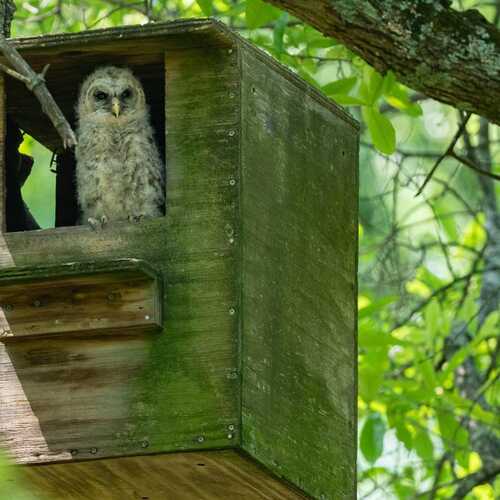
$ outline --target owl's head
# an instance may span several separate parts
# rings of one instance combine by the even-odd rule
[[[146,111],[145,95],[141,84],[129,69],[112,66],[102,66],[89,75],[83,83],[80,90],[77,109],[79,118],[91,117],[95,119],[123,121],[137,117]]]

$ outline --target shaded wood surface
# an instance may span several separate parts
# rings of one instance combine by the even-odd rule
[[[297,500],[306,498],[294,489],[278,480],[249,459],[233,451],[213,451],[201,453],[181,453],[166,455],[135,457],[91,461],[69,464],[24,467],[18,471],[17,482],[32,493],[37,500],[208,500]],[[0,477],[0,496],[8,494],[10,484],[5,484]]]
[[[0,240],[0,270],[26,266],[59,265],[70,262],[106,262],[124,257],[144,260],[160,274],[165,285],[162,300],[164,311],[163,331],[156,336],[130,335],[84,338],[25,340],[0,346],[0,443],[17,462],[33,463],[192,449],[234,447],[239,441],[238,321],[234,309],[238,299],[236,267],[237,241],[238,188],[231,183],[238,171],[239,134],[230,134],[239,124],[239,105],[237,97],[239,84],[237,58],[225,48],[208,46],[201,49],[168,50],[167,55],[167,102],[155,113],[170,123],[166,139],[169,162],[167,173],[167,216],[138,223],[114,223],[99,231],[83,227],[3,234]],[[145,57],[154,77],[164,71],[163,56],[158,67]],[[156,101],[162,105],[164,90],[162,86]],[[130,42],[121,46],[125,57],[130,49]],[[100,46],[97,36],[95,51]]]
[[[56,269],[47,270],[43,273],[40,268],[25,270],[17,280],[8,277],[8,273],[0,274],[0,340],[12,342],[20,338],[69,334],[92,335],[107,333],[128,334],[135,331],[162,331],[162,285],[159,278],[152,273],[145,273],[131,261],[128,266],[124,264],[114,271],[108,270],[99,272],[86,272],[82,268],[82,274],[62,276],[50,276],[51,273],[58,274]],[[63,266],[67,271],[71,270],[71,266]],[[39,277],[42,273],[49,277]],[[114,266],[110,263],[109,268]]]
[[[245,49],[242,53],[243,86],[242,91],[243,112],[242,177],[242,324],[243,328],[242,347],[243,382],[242,395],[242,446],[251,455],[316,498],[335,500],[353,498],[355,490],[356,420],[356,254],[357,250],[358,134],[354,126],[308,95],[307,91],[270,69],[265,58]]]

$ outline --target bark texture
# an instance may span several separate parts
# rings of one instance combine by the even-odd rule
[[[481,115],[500,125],[500,32],[476,10],[459,12],[451,8],[449,0],[265,0],[266,2],[288,11],[328,36],[334,37],[360,56],[382,73],[392,69],[402,83],[433,98],[461,109]]]

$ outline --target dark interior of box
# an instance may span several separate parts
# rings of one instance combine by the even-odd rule
[[[35,97],[21,81],[6,77],[7,134],[6,139],[6,176],[7,196],[6,207],[7,231],[17,231],[37,229],[24,205],[21,194],[21,186],[31,170],[30,160],[17,152],[21,139],[20,131],[25,132],[56,154],[54,167],[56,171],[56,204],[55,227],[78,225],[79,213],[77,203],[75,181],[75,161],[73,151],[63,150],[60,138]],[[93,53],[72,50],[55,54],[51,56],[25,56],[36,72],[41,70],[47,64],[51,64],[46,79],[47,86],[71,125],[75,127],[75,106],[80,85],[87,75],[100,65],[110,64],[130,67],[143,84],[159,149],[164,159],[165,153],[165,83],[164,56],[162,52],[145,54],[126,54],[114,51]],[[49,168],[49,165],[34,165],[34,168]]]

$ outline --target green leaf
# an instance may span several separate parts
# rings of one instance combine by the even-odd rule
[[[384,421],[379,413],[375,412],[368,416],[361,431],[360,444],[361,451],[368,462],[373,463],[380,457],[383,451],[383,443],[386,430],[386,426]]]
[[[395,130],[390,120],[373,107],[363,107],[362,112],[364,120],[369,130],[372,141],[375,147],[381,152],[388,155],[394,153],[396,146],[396,137]]]
[[[366,105],[366,102],[356,97],[351,96],[343,94],[331,94],[333,95],[328,96],[336,102],[336,103],[349,106],[350,105],[357,106],[361,106]]]
[[[202,11],[206,16],[210,16],[212,14],[213,0],[196,0],[197,4],[198,4]]]
[[[249,29],[254,29],[259,28],[272,21],[277,19],[281,16],[282,12],[278,9],[260,0],[247,0],[246,5],[246,23]]]
[[[413,436],[407,425],[401,419],[396,422],[396,436],[405,446],[407,450],[411,450],[413,447]]]
[[[362,365],[359,369],[359,396],[367,403],[374,400],[377,397],[379,389],[384,381],[384,376],[383,367],[378,364],[374,366],[370,363]]]
[[[277,21],[274,28],[273,33],[273,47],[277,54],[279,59],[280,54],[284,52],[284,36],[286,27],[288,23],[289,17],[288,12],[284,12]]]
[[[348,94],[357,82],[357,77],[348,77],[350,78],[345,78],[337,80],[326,85],[322,87],[322,91],[328,95],[343,94]]]
[[[363,72],[363,81],[360,90],[361,97],[365,99],[369,105],[374,105],[382,94],[384,89],[384,77],[370,66],[366,65]]]
[[[428,464],[433,461],[433,455],[434,447],[432,442],[427,431],[423,429],[419,429],[414,437],[413,442],[413,446],[417,454],[424,462]]]
[[[427,334],[431,337],[439,335],[439,332],[442,314],[441,308],[438,301],[434,299],[427,306],[424,311],[424,316]]]

